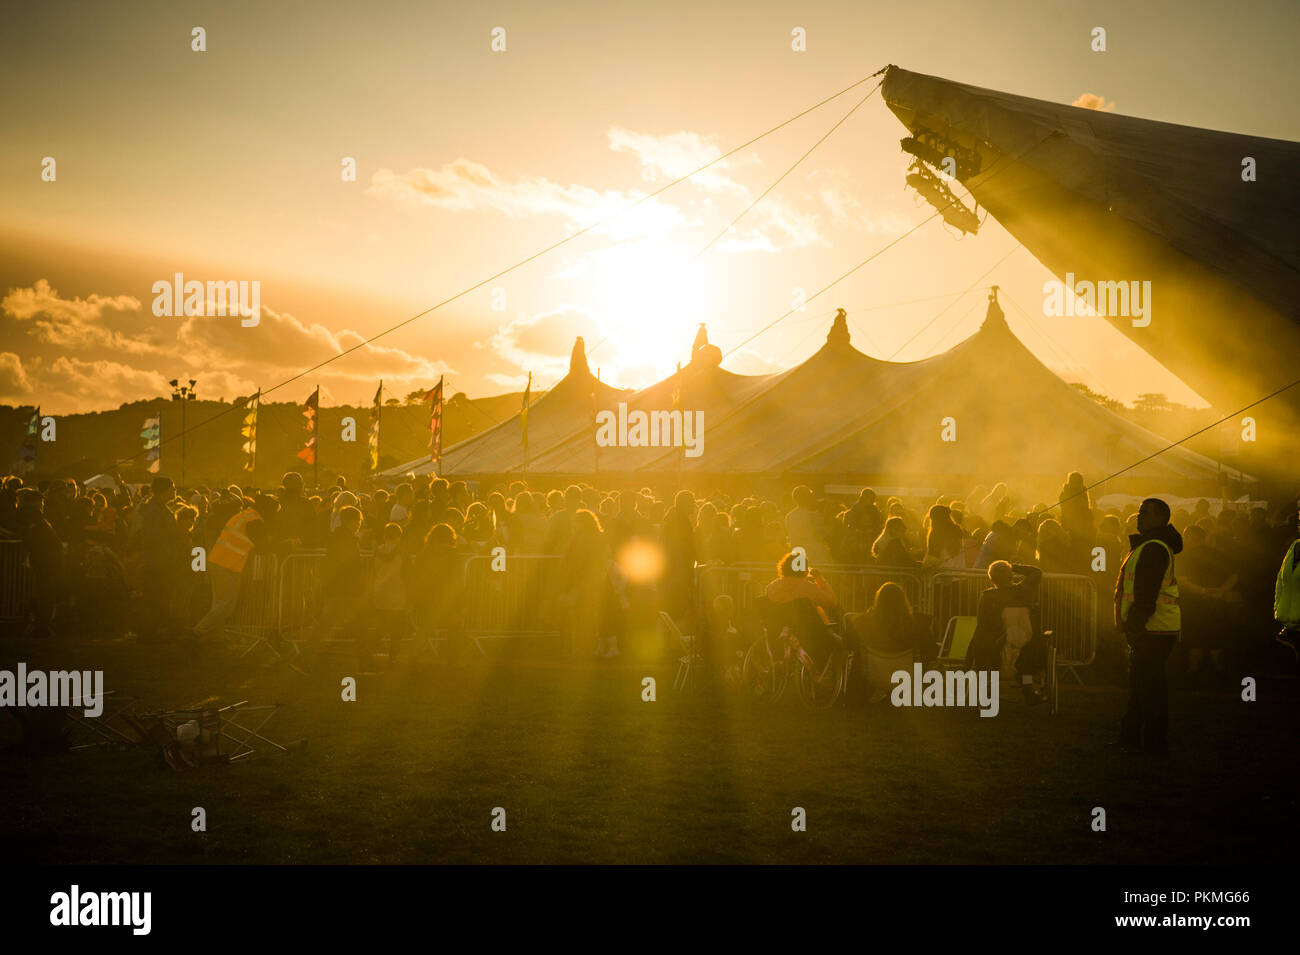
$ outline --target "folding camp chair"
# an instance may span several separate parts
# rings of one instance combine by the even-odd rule
[[[940,644],[938,656],[935,662],[942,668],[947,669],[965,668],[967,654],[975,632],[977,618],[973,616],[954,616],[948,619],[944,634]]]
[[[174,769],[181,770],[212,762],[233,762],[255,754],[259,743],[284,753],[305,746],[305,740],[296,740],[286,746],[268,737],[262,730],[279,709],[280,704],[250,706],[246,700],[219,708],[211,707],[136,714],[128,714],[125,718],[145,743],[158,746],[165,761]]]
[[[939,655],[935,662],[943,669],[964,669],[966,665],[966,655],[975,631],[976,618],[971,616],[954,616],[949,619],[940,646]],[[1052,715],[1059,713],[1059,680],[1056,639],[1053,630],[1042,631],[1042,637],[1046,643],[1043,695],[1043,701],[1048,704],[1048,712]],[[1035,627],[1037,627],[1037,618],[1035,614]]]
[[[66,710],[69,750],[75,751],[92,748],[124,749],[138,744],[143,740],[126,717],[132,714],[138,701],[136,697],[122,695],[113,689],[103,693],[102,703],[103,709],[98,717],[85,716],[83,707],[74,707]]]
[[[889,696],[893,685],[892,675],[902,669],[911,674],[916,655],[911,649],[888,654],[866,647],[863,653],[864,661],[863,672],[870,702],[878,702]]]
[[[660,610],[659,619],[669,638],[677,640],[685,654],[678,659],[679,665],[673,686],[674,690],[689,691],[698,688],[699,676],[703,666],[703,659],[700,653],[698,638],[694,635],[684,635],[670,614]]]

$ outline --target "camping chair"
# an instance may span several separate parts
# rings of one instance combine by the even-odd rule
[[[679,664],[673,686],[674,690],[689,691],[698,687],[698,674],[704,664],[700,651],[698,638],[694,635],[683,634],[670,614],[665,611],[660,611],[659,620],[670,640],[675,640],[685,652],[678,660]]]
[[[939,651],[939,655],[935,662],[943,669],[966,669],[966,655],[975,632],[976,618],[972,616],[952,616],[948,621]],[[1042,639],[1046,642],[1043,693],[1049,714],[1056,715],[1059,711],[1059,677],[1057,665],[1057,650],[1055,634],[1052,630],[1041,631]],[[1037,607],[1031,613],[1035,631],[1039,630]],[[1005,684],[1000,684],[1004,695],[1009,687]],[[1016,685],[1013,690],[1020,690]]]
[[[263,734],[265,726],[280,708],[280,704],[250,706],[245,700],[219,708],[210,707],[126,715],[125,719],[136,731],[144,743],[157,746],[165,762],[178,771],[213,762],[233,762],[255,754],[259,743],[284,753],[306,745],[302,739],[283,745]]]
[[[910,674],[916,657],[912,650],[905,650],[892,653],[883,653],[868,647],[863,650],[864,664],[863,671],[869,702],[878,702],[890,696],[893,685],[892,675],[899,670],[905,670]]]
[[[949,618],[944,634],[940,643],[938,656],[935,662],[943,669],[965,668],[967,654],[975,632],[977,618],[973,616],[954,616]]]
[[[72,707],[66,711],[68,734],[69,750],[74,751],[92,748],[123,749],[139,744],[142,740],[127,718],[135,709],[138,698],[123,695],[114,690],[104,691],[102,702],[103,710],[98,717],[86,717],[83,707]]]

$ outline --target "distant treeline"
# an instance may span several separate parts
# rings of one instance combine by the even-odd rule
[[[287,470],[298,470],[310,484],[313,468],[295,455],[303,448],[307,436],[301,404],[263,402],[259,413],[256,467],[252,473],[243,469],[242,403],[196,400],[184,402],[160,398],[121,405],[117,410],[55,416],[56,441],[37,443],[37,466],[30,479],[85,478],[115,468],[125,482],[147,481],[142,433],[146,418],[162,414],[161,473],[181,481],[182,411],[188,431],[184,439],[185,483],[271,485]],[[321,483],[330,483],[341,474],[353,484],[368,475],[368,435],[372,409],[368,406],[322,407],[319,435],[319,472]],[[380,448],[380,469],[392,467],[428,454],[430,408],[427,403],[394,404],[383,407]],[[444,403],[442,444],[445,449],[519,412],[522,395],[518,393],[475,399],[457,393]],[[0,407],[0,470],[15,472],[32,408]],[[343,419],[351,416],[356,422],[356,441],[342,441]]]

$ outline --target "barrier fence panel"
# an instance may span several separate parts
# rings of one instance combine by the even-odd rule
[[[324,565],[325,551],[320,549],[294,551],[283,558],[280,565],[277,606],[277,629],[284,638],[296,641],[311,633],[319,621],[321,589],[320,580]]]
[[[1071,668],[1090,664],[1095,659],[1097,626],[1096,590],[1094,581],[1082,575],[1058,574],[1044,574],[1039,589],[1040,624],[1043,629],[1053,631],[1056,638],[1059,665]],[[953,616],[976,616],[981,593],[990,586],[987,573],[975,571],[944,571],[934,574],[929,583],[929,605],[936,624],[941,627]]]
[[[464,615],[459,629],[469,640],[556,635],[560,632],[557,604],[561,558],[547,555],[508,555],[501,571],[493,570],[492,556],[469,556],[464,567]],[[324,550],[298,550],[280,560],[275,605],[275,623],[282,637],[295,641],[312,636],[321,621],[325,556]],[[419,633],[444,637],[449,629],[438,625],[427,631],[417,619]],[[409,583],[412,600],[418,601],[418,584]],[[368,570],[373,557],[364,554]],[[431,625],[444,622],[427,621]]]
[[[1043,628],[1055,631],[1059,665],[1071,668],[1089,665],[1095,660],[1097,645],[1098,615],[1096,585],[1093,579],[1080,575],[1050,574],[1045,576],[1040,598]]]
[[[2,540],[0,544],[0,621],[20,621],[26,618],[30,595],[30,570],[27,565],[23,542],[16,540]]]
[[[226,631],[236,633],[248,639],[249,643],[244,651],[245,655],[273,635],[277,630],[279,561],[275,554],[254,554],[250,556],[240,583],[240,592],[235,611],[225,624]]]
[[[976,616],[981,594],[991,585],[984,571],[944,571],[928,574],[909,568],[894,568],[871,565],[826,565],[818,568],[836,595],[841,608],[847,612],[862,612],[870,608],[877,588],[888,580],[902,586],[914,611],[929,614],[940,632],[952,616]],[[1041,627],[1055,633],[1059,665],[1071,668],[1092,664],[1096,653],[1097,623],[1096,586],[1092,579],[1081,575],[1044,574],[1039,590]],[[719,593],[732,596],[738,616],[753,611],[754,601],[776,575],[775,567],[765,564],[702,565],[696,568],[697,611],[704,614]]]
[[[470,639],[557,636],[561,633],[559,597],[562,591],[560,576],[562,560],[559,556],[514,554],[506,556],[500,570],[493,570],[494,558],[486,555],[470,557],[465,568],[466,583],[464,633]]]

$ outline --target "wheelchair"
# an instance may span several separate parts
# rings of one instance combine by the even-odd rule
[[[824,620],[814,604],[806,598],[783,604],[774,604],[764,596],[754,600],[765,632],[748,648],[742,667],[742,683],[748,693],[760,703],[773,704],[782,697],[791,679],[795,682],[801,701],[811,709],[828,709],[841,699],[847,685],[851,662],[842,638],[835,628]]]

